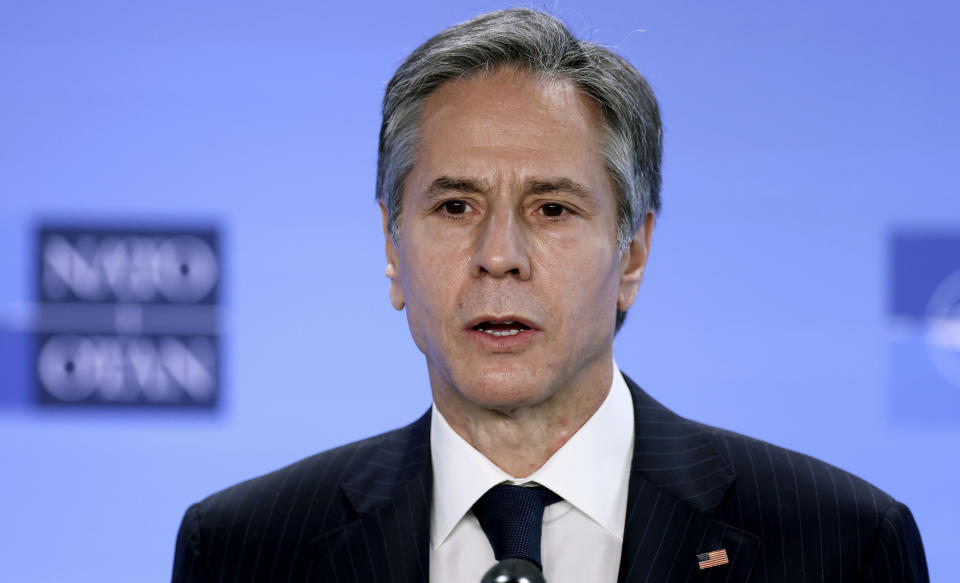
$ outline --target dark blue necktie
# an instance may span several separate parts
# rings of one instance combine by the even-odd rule
[[[506,484],[500,484],[487,491],[473,506],[473,510],[494,551],[495,556],[498,561],[510,558],[520,558],[533,562],[537,567],[542,569],[541,553],[541,540],[543,512],[546,506],[560,500],[559,496],[543,486],[529,487]]]

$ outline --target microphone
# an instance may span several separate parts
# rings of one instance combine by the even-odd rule
[[[487,571],[481,580],[481,583],[546,583],[543,574],[536,564],[528,560],[519,558],[507,558],[500,561]]]

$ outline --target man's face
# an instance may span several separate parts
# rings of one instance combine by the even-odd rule
[[[603,383],[609,387],[616,306],[627,309],[635,297],[645,263],[653,216],[649,216],[629,249],[621,256],[616,237],[617,197],[601,156],[600,109],[568,82],[540,82],[509,68],[491,74],[447,82],[429,97],[422,112],[420,148],[414,165],[405,182],[399,246],[386,245],[392,300],[396,307],[406,306],[409,327],[417,345],[426,357],[436,402],[458,400],[507,412]]]

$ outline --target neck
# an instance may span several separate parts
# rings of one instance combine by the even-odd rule
[[[612,365],[608,360],[602,368],[578,383],[558,389],[542,401],[532,405],[508,409],[481,405],[467,400],[454,388],[438,387],[436,382],[432,382],[434,403],[444,418],[455,432],[492,462],[514,478],[524,478],[534,473],[582,427],[601,405],[609,392],[612,381]]]

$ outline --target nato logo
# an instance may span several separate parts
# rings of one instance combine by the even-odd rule
[[[891,355],[892,415],[895,421],[924,425],[960,424],[960,233],[900,232],[892,237],[891,327],[890,344]]]
[[[117,229],[68,225],[43,225],[37,232],[35,352],[36,402],[43,406],[114,406],[215,408],[219,390],[218,300],[221,276],[217,231],[210,229]]]

